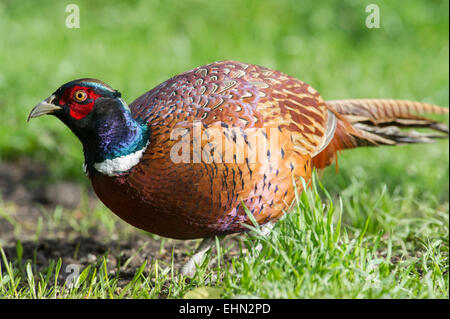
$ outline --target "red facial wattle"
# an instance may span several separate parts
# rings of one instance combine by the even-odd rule
[[[92,111],[95,101],[100,95],[96,93],[91,89],[81,86],[73,86],[65,91],[59,102],[60,105],[68,105],[70,109],[70,115],[74,118],[79,120],[86,116]],[[81,102],[77,101],[74,97],[74,95],[78,90],[83,90],[87,94],[87,98]]]

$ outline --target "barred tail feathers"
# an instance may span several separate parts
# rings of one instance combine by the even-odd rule
[[[337,124],[334,136],[326,148],[313,158],[313,163],[316,168],[323,168],[331,164],[336,157],[336,153],[341,150],[365,146],[396,145],[415,143],[428,143],[438,138],[448,138],[449,129],[446,124],[420,116],[422,114],[449,114],[449,109],[430,104],[404,100],[382,99],[348,99],[340,100],[325,101],[331,111],[337,118]],[[417,132],[411,128],[425,128],[434,132]]]

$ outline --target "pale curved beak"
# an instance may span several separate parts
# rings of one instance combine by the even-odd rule
[[[34,118],[47,114],[51,114],[56,111],[62,109],[61,107],[51,103],[55,100],[55,95],[51,95],[51,96],[41,102],[32,109],[28,117],[27,122],[32,118]]]

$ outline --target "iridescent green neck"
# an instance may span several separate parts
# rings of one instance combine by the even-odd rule
[[[102,116],[97,119],[92,134],[83,140],[82,138],[85,155],[85,163],[88,169],[91,169],[95,163],[99,163],[132,154],[140,150],[146,146],[149,140],[149,129],[147,125],[136,120],[132,116],[129,109],[121,99],[116,99],[117,103],[113,103],[110,107],[115,109],[108,112],[106,116]]]

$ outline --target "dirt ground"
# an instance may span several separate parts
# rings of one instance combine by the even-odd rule
[[[13,162],[0,162],[0,191],[3,204],[0,213],[0,244],[3,248],[7,257],[11,261],[17,258],[17,241],[20,240],[23,248],[22,260],[31,260],[34,265],[35,271],[43,271],[49,264],[50,260],[57,261],[60,257],[62,261],[62,268],[60,280],[64,280],[71,272],[64,272],[68,264],[75,264],[83,268],[89,264],[100,262],[105,254],[108,259],[108,269],[114,275],[120,264],[119,279],[125,284],[133,277],[136,270],[146,259],[149,264],[156,257],[160,263],[170,265],[173,250],[175,268],[179,269],[187,260],[199,241],[165,240],[161,246],[161,240],[138,230],[131,229],[125,241],[111,238],[111,234],[99,231],[84,237],[72,229],[65,227],[48,230],[44,226],[37,240],[35,235],[37,226],[43,209],[52,210],[58,205],[70,210],[76,208],[81,199],[82,193],[80,185],[70,182],[64,182],[48,183],[48,172],[44,164],[22,159]],[[234,247],[228,254],[228,258],[238,254],[237,241],[239,236],[232,236],[222,243]],[[95,194],[90,190],[89,195],[90,204],[95,205],[97,200]],[[15,223],[20,224],[20,234],[15,229]],[[118,228],[129,227],[124,223],[118,223]],[[131,258],[126,267],[122,266]]]

